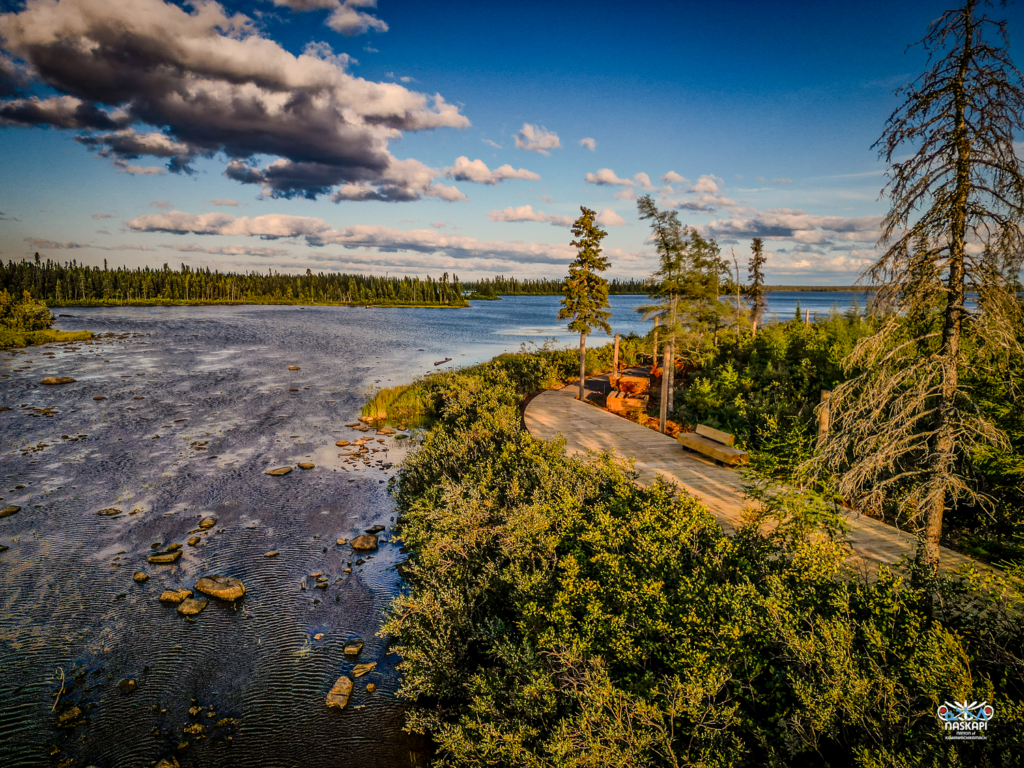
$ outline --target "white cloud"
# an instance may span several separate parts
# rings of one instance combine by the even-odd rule
[[[758,237],[768,240],[787,240],[804,244],[826,244],[837,242],[873,243],[879,238],[882,215],[858,217],[826,216],[814,215],[795,209],[771,209],[759,212],[748,218],[717,219],[697,228],[704,234],[717,238],[724,237],[742,239]]]
[[[636,194],[633,188],[625,188],[618,191],[613,195],[614,199],[627,200],[632,200],[636,198]]]
[[[131,164],[124,160],[118,158],[113,161],[114,166],[121,172],[132,175],[161,175],[167,173],[167,169],[159,166],[142,166],[135,164]]]
[[[166,244],[161,247],[172,248],[180,252],[191,253],[204,253],[216,255],[241,256],[257,256],[263,258],[278,258],[291,254],[289,250],[273,247],[266,247],[242,245],[207,247],[192,244],[175,246]]]
[[[605,208],[596,218],[595,220],[598,225],[607,227],[616,226],[622,226],[626,224],[625,220],[611,208]]]
[[[640,172],[633,175],[636,184],[645,190],[649,190],[653,189],[649,176],[646,173]]]
[[[493,170],[488,169],[485,163],[479,159],[471,161],[465,156],[459,156],[453,165],[442,170],[445,176],[461,181],[467,181],[491,185],[495,185],[502,181],[511,179],[532,180],[541,180],[539,175],[522,168],[517,170],[507,163]]]
[[[635,186],[636,182],[632,180],[618,178],[614,171],[608,168],[604,168],[594,173],[587,173],[585,177],[585,183],[606,186],[622,186],[631,187]]]
[[[542,222],[561,227],[571,227],[574,221],[572,217],[563,215],[547,214],[540,211],[534,211],[530,204],[517,207],[509,207],[502,210],[493,210],[486,215],[490,221],[501,222]]]
[[[560,140],[556,133],[549,131],[544,127],[532,124],[525,123],[515,137],[515,147],[528,151],[534,151],[547,156],[550,149],[561,148]]]
[[[670,171],[661,177],[661,182],[669,184],[677,183],[682,184],[689,183],[687,179],[674,171]]]
[[[579,141],[579,145],[592,151],[596,151],[596,139],[587,137],[589,138],[584,138]]]
[[[379,225],[358,225],[336,228],[319,218],[279,214],[270,214],[254,217],[238,217],[225,213],[191,214],[179,211],[172,211],[167,213],[145,214],[126,223],[129,229],[140,232],[258,237],[265,240],[299,238],[316,247],[336,245],[346,248],[368,248],[385,253],[403,251],[439,255],[455,259],[480,259],[517,264],[545,264],[566,265],[575,257],[575,250],[567,244],[549,244],[530,242],[483,241],[476,238],[446,234],[427,229],[405,230]]]
[[[376,8],[376,0],[317,0],[272,0],[275,5],[289,8],[297,12],[320,10],[333,10],[325,23],[336,31],[347,36],[353,36],[373,30],[380,32],[388,32],[388,25],[383,21],[367,13],[355,9],[359,8]]]
[[[702,175],[694,185],[688,190],[693,193],[702,193],[714,195],[718,193],[720,186],[724,183],[723,180],[713,175]]]
[[[482,142],[491,146],[498,149],[502,149],[501,145],[489,139],[482,139]]]

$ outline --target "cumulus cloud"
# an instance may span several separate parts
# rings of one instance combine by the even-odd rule
[[[211,199],[210,203],[215,206],[228,207],[236,207],[240,204],[238,201],[231,199]]]
[[[605,208],[596,218],[595,220],[598,225],[607,227],[616,226],[622,226],[626,224],[625,220],[611,208]]]
[[[445,176],[460,181],[465,181],[494,185],[502,181],[511,179],[534,180],[540,180],[540,175],[522,168],[517,170],[507,163],[493,170],[489,169],[483,161],[479,159],[471,161],[465,156],[460,156],[456,160],[454,165],[444,169]]]
[[[557,134],[548,130],[544,127],[532,124],[524,123],[518,134],[514,137],[516,147],[527,151],[533,151],[546,156],[549,155],[549,150],[561,147],[560,140]]]
[[[532,263],[566,265],[575,257],[575,250],[566,244],[555,244],[491,241],[442,233],[427,229],[405,230],[379,225],[358,225],[336,228],[319,218],[279,214],[271,214],[254,217],[238,217],[225,213],[191,214],[179,211],[142,215],[126,223],[129,229],[140,232],[160,232],[178,234],[244,236],[271,240],[289,238],[303,239],[309,245],[319,247],[335,245],[348,249],[367,248],[386,253],[403,251],[444,256],[455,259],[483,259],[513,263]]]
[[[882,216],[849,217],[812,215],[797,209],[772,209],[758,212],[752,217],[715,220],[697,228],[704,234],[717,238],[749,239],[757,236],[769,240],[787,240],[802,244],[828,244],[837,242],[856,243],[875,242],[878,238]]]
[[[592,151],[596,151],[596,139],[587,137],[589,138],[584,138],[579,141],[579,145]]]
[[[682,184],[689,183],[688,179],[673,171],[669,171],[661,177],[661,182],[668,184],[676,184],[674,183]]]
[[[165,0],[63,0],[59,3],[31,2],[21,11],[0,15],[0,48],[21,60],[30,83],[57,95],[0,100],[0,121],[5,125],[47,125],[64,129],[103,132],[85,135],[82,142],[102,155],[121,161],[119,169],[128,173],[152,173],[150,167],[129,165],[127,161],[143,155],[166,158],[169,172],[187,171],[193,158],[224,154],[230,162],[254,168],[253,157],[266,156],[288,162],[287,173],[277,173],[266,188],[268,196],[318,195],[340,184],[375,188],[373,199],[416,200],[431,186],[395,188],[403,171],[387,146],[407,131],[469,126],[469,120],[439,94],[416,93],[397,83],[377,83],[353,76],[347,70],[348,56],[333,54],[324,43],[311,45],[297,56],[264,35],[246,15],[228,13],[215,2],[195,3],[190,13]],[[378,30],[384,22],[351,19],[371,16],[359,10],[372,2],[334,3],[331,17],[343,32],[355,32],[360,24]],[[261,173],[231,176],[250,183],[263,183]],[[455,193],[439,191],[441,199],[460,199]]]
[[[614,171],[608,168],[604,168],[594,173],[587,173],[585,177],[585,183],[603,186],[622,186],[631,187],[635,186],[635,181],[628,179],[618,178]]]
[[[632,200],[636,198],[636,194],[634,189],[630,187],[627,187],[616,192],[613,196],[615,199],[628,200]]]
[[[534,211],[530,204],[517,207],[508,207],[502,210],[493,210],[486,215],[490,221],[501,222],[542,222],[561,227],[571,227],[574,221],[572,217],[563,215],[547,214],[540,211]]]
[[[380,32],[388,32],[388,25],[380,19],[357,9],[366,7],[375,8],[377,0],[273,0],[275,5],[286,7],[298,12],[321,10],[333,10],[325,23],[336,31],[347,36],[354,36],[373,30]]]

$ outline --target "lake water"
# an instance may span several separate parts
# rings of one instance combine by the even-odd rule
[[[392,437],[374,438],[368,464],[349,458],[334,442],[363,436],[349,427],[371,389],[406,382],[437,369],[433,363],[451,356],[451,365],[471,364],[546,338],[576,344],[557,321],[558,297],[515,297],[458,310],[266,307],[63,309],[57,326],[117,336],[0,354],[0,488],[0,504],[22,508],[0,522],[0,588],[0,765],[144,766],[174,754],[183,766],[408,766],[422,763],[426,746],[404,733],[395,657],[375,634],[383,611],[400,586],[398,545],[388,540],[394,512],[385,484],[407,449]],[[248,593],[236,606],[213,601],[192,621],[158,599],[163,590],[192,587],[206,573],[240,577]],[[359,680],[346,710],[326,709],[325,696],[337,678],[367,660],[379,662],[375,670]],[[613,296],[613,332],[647,331],[635,310],[645,297]],[[386,526],[379,550],[360,564],[350,547],[334,543],[376,525]],[[182,558],[172,565],[151,565],[146,557],[172,543],[182,544]],[[823,312],[843,297],[801,293],[801,306]],[[266,470],[306,461],[316,468],[271,478]],[[357,636],[366,642],[358,659],[343,656],[344,642]],[[50,375],[73,377],[71,385],[43,386],[39,381]],[[786,317],[788,298],[773,293],[771,309]],[[204,515],[218,518],[207,532],[196,527]],[[96,513],[111,506],[123,511],[114,517]],[[135,690],[121,691],[121,680],[135,680]],[[135,571],[147,573],[148,581],[135,583]]]

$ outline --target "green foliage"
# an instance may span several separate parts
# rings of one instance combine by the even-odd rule
[[[486,278],[475,281],[466,281],[462,283],[463,288],[473,292],[471,298],[489,299],[512,295],[562,295],[565,290],[565,281],[561,279],[520,279],[500,275],[493,278]],[[616,278],[608,281],[610,295],[641,295],[648,292],[648,281],[635,279],[621,280]]]
[[[569,459],[558,442],[535,441],[521,425],[521,388],[542,379],[543,365],[515,356],[430,380],[438,421],[391,485],[400,516],[396,533],[412,554],[404,569],[409,589],[393,602],[382,632],[401,656],[402,696],[415,702],[407,727],[433,736],[439,766],[633,767],[658,766],[1008,766],[1024,746],[1024,715],[1019,594],[1011,586],[921,577],[912,582],[885,570],[871,583],[841,576],[845,545],[827,533],[841,528],[826,504],[815,498],[772,494],[760,519],[729,538],[702,505],[663,482],[641,489],[629,469],[604,456]],[[994,701],[999,714],[986,742],[946,742],[934,713],[937,704],[953,698]]]
[[[767,305],[767,300],[765,294],[763,267],[767,260],[763,250],[763,239],[755,237],[751,243],[751,256],[749,260],[749,273],[750,283],[745,292],[750,305],[750,315],[752,322],[760,324]]]
[[[5,290],[0,290],[0,326],[10,330],[31,331],[37,331],[49,329],[52,324],[53,318],[47,306],[41,302],[34,299],[28,291],[23,292],[20,300],[13,297]]]
[[[595,224],[596,211],[581,206],[581,215],[573,224],[572,231],[576,239],[570,244],[577,249],[577,257],[570,265],[558,320],[569,319],[568,329],[584,336],[591,334],[595,328],[610,334],[611,329],[607,321],[611,314],[608,310],[608,282],[598,275],[609,267],[609,261],[601,255],[601,242],[608,234]]]
[[[55,342],[87,340],[92,338],[93,334],[88,331],[70,331],[66,332],[54,330],[26,331],[13,330],[0,326],[0,349],[17,348]]]

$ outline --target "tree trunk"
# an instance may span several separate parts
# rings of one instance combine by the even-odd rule
[[[619,369],[619,352],[620,334],[615,334],[614,339],[613,373],[613,374],[617,374]]]
[[[668,404],[667,402],[666,423],[669,414],[674,403],[673,394],[674,396],[674,380],[675,340],[674,336],[669,343],[668,348],[668,363],[662,377],[667,384],[668,393],[667,394]]]
[[[963,86],[971,63],[973,34],[969,8],[964,8],[967,15],[965,42],[954,93],[955,128],[954,139],[957,149],[956,202],[952,207],[949,268],[947,287],[947,302],[944,310],[942,344],[939,354],[941,382],[936,412],[935,436],[929,464],[933,481],[939,486],[926,501],[924,541],[924,560],[934,572],[939,564],[939,550],[946,499],[944,481],[954,470],[955,460],[954,412],[959,385],[958,374],[962,325],[965,311],[965,242],[967,227],[967,204],[971,186],[971,140],[966,127],[967,96]]]
[[[578,398],[581,402],[585,400],[585,356],[586,352],[585,343],[585,334],[581,332],[580,339],[580,369],[579,392]]]
[[[670,354],[669,345],[665,346],[662,374],[660,406],[659,431],[664,434],[666,432],[667,424],[668,390],[668,385],[667,372],[670,362]]]

